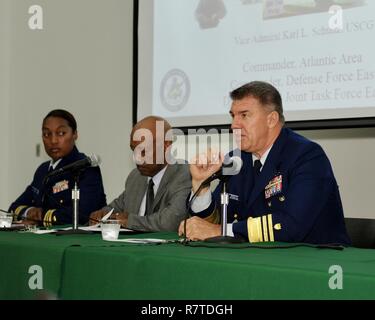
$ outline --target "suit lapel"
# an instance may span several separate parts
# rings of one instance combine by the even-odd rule
[[[134,184],[133,188],[134,192],[134,194],[132,191],[132,195],[134,195],[134,198],[130,199],[129,200],[135,214],[138,215],[139,210],[144,196],[147,189],[147,181],[148,181],[147,177],[143,176],[139,174],[139,183]]]
[[[175,173],[177,167],[175,166],[168,165],[160,183],[156,194],[154,200],[153,204],[153,208],[155,208],[155,207],[161,199],[164,194],[168,188],[167,189],[167,185],[171,180],[171,178]]]
[[[71,163],[80,159],[80,157],[78,149],[74,146],[71,152],[67,156],[63,157],[54,170],[59,169]]]
[[[262,191],[263,192],[265,187],[268,183],[274,176],[276,173],[276,168],[273,163],[271,163],[270,159],[267,159],[265,164],[260,174],[256,180],[255,184],[252,190],[248,204],[250,207]]]
[[[250,195],[254,187],[254,174],[252,165],[243,165],[241,169],[240,173],[237,177],[236,175],[232,177],[229,181],[229,185],[230,187],[233,182],[233,188],[238,189],[238,194]],[[248,163],[251,164],[252,162],[252,157],[251,153],[241,151],[241,158],[244,164]],[[247,203],[248,202],[250,198],[246,197],[245,196],[243,201]]]
[[[278,173],[280,167],[281,161],[281,154],[287,139],[289,129],[283,128],[279,136],[276,140],[267,158],[263,168],[260,174],[257,179],[253,188],[248,203],[249,208],[258,197],[260,193],[264,192],[264,190],[267,185]]]

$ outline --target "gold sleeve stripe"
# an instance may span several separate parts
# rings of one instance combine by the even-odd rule
[[[48,210],[44,216],[43,221],[43,223],[44,227],[48,227],[49,225],[48,223],[49,219],[50,218],[48,218],[50,214],[50,209],[49,212]]]
[[[28,207],[26,205],[22,205],[22,206],[17,207],[14,213],[15,213],[16,216],[18,216],[23,209]]]
[[[263,237],[265,242],[268,242],[269,240],[268,236],[267,223],[267,216],[262,216],[262,220],[263,232]]]
[[[51,226],[52,224],[52,215],[55,210],[56,209],[51,209],[53,210],[48,210],[45,215],[43,221],[44,226],[47,227]]]
[[[269,236],[270,239],[268,239],[272,242],[274,242],[273,224],[272,219],[272,214],[268,214],[267,216],[268,220],[268,224]]]
[[[248,233],[248,237],[250,242],[262,242],[263,240],[262,234],[261,217],[254,218],[250,217],[249,217],[247,221]]]
[[[49,227],[52,226],[52,216],[53,210],[49,210],[48,221],[47,222]]]
[[[260,240],[258,241],[262,242],[264,241],[263,237],[262,226],[261,221],[261,217],[258,217],[259,220],[257,224],[257,227]]]
[[[251,239],[251,229],[250,231],[251,225],[250,223],[252,219],[250,216],[247,220],[247,226],[248,234],[248,238],[249,242],[253,242],[249,239]]]
[[[51,209],[50,220],[50,226],[54,225],[53,224],[53,221],[56,222],[56,215],[55,217],[54,213],[56,210],[57,209],[53,209],[52,211]]]
[[[44,221],[48,223],[50,220],[51,210],[48,210],[45,215],[44,217]]]

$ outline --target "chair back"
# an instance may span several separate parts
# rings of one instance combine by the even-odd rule
[[[345,222],[347,231],[352,241],[352,246],[360,248],[375,248],[375,219],[355,218],[345,218]]]

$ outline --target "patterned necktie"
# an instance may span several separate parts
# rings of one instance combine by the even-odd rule
[[[148,187],[146,197],[146,203],[145,216],[151,214],[152,214],[152,210],[154,198],[154,183],[152,179],[150,179],[148,185]]]

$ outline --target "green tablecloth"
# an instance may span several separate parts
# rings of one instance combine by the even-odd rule
[[[43,273],[43,289],[63,299],[247,299],[375,299],[375,250],[347,248],[342,251],[301,247],[286,249],[262,249],[248,248],[244,249],[187,247],[180,244],[146,245],[123,244],[103,241],[99,234],[59,236],[9,232],[0,232],[0,299],[28,299],[38,297],[40,290],[30,290],[28,283],[31,276],[28,272],[30,265],[42,266]],[[343,289],[331,290],[328,284],[331,276],[328,269],[333,265],[339,265],[343,271]],[[120,237],[139,237],[172,239],[178,237],[172,233],[150,233],[141,235],[125,236]]]

